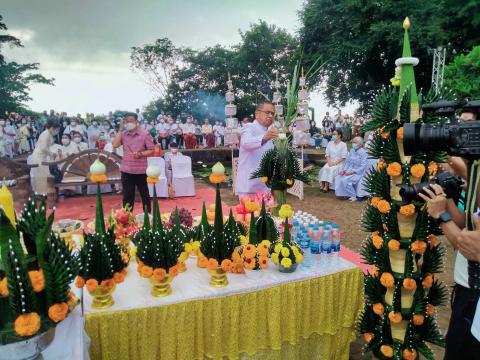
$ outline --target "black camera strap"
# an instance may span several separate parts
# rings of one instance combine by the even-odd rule
[[[480,229],[475,229],[473,218],[478,208],[477,196],[480,171],[479,167],[480,165],[480,160],[470,160],[468,163],[468,178],[465,207],[466,222],[467,230],[471,231],[476,230],[480,231]],[[473,261],[468,261],[468,280],[469,286],[473,293],[478,293],[480,290],[480,263]]]

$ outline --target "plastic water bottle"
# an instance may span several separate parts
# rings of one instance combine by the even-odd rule
[[[303,252],[303,261],[301,265],[306,268],[310,268],[313,264],[313,256],[310,249],[310,242],[308,238],[303,237],[301,234],[301,238],[298,243]]]
[[[321,253],[321,243],[319,237],[318,239],[318,235],[316,236],[312,236],[310,243],[310,250],[313,255],[316,255]]]
[[[340,246],[341,234],[338,225],[335,225],[334,224],[332,233],[333,243],[334,252],[337,254],[340,252]]]
[[[326,227],[323,232],[322,234],[321,241],[321,253],[324,254],[330,254],[332,249],[332,238],[331,234],[330,229],[329,227]]]

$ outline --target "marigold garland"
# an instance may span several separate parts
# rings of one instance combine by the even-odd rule
[[[423,325],[424,321],[424,317],[425,318],[423,314],[414,314],[413,317],[413,323],[415,326],[419,326]]]
[[[221,264],[221,266],[222,270],[226,272],[230,272],[231,271],[233,266],[233,262],[232,261],[228,259],[224,259]]]
[[[374,313],[380,316],[383,316],[384,312],[384,307],[382,303],[375,303],[374,305],[373,303],[372,309]]]
[[[427,239],[430,245],[430,249],[431,249],[437,246],[438,245],[438,241],[436,236],[432,234],[430,235],[428,235]]]
[[[112,279],[105,279],[107,280],[103,280],[100,285],[103,290],[107,290],[112,289],[115,285],[115,281]]]
[[[390,163],[387,167],[387,174],[392,177],[396,177],[401,175],[402,171],[402,169],[401,165],[397,162],[392,162],[394,163]]]
[[[425,276],[422,282],[423,287],[427,289],[431,288],[433,284],[433,275],[431,274],[427,274],[429,275]]]
[[[373,277],[377,277],[379,273],[379,270],[377,266],[376,265],[372,265],[369,270],[369,274]]]
[[[382,132],[381,135],[382,139],[386,140],[387,139],[390,137],[390,133],[388,132]]]
[[[372,236],[372,240],[373,246],[377,249],[381,249],[383,246],[383,238],[377,234],[373,234]]]
[[[95,291],[98,287],[98,281],[95,279],[90,279],[86,281],[86,285],[87,289],[90,293]]]
[[[393,287],[395,284],[393,275],[390,273],[386,272],[382,274],[380,278],[380,282],[384,287],[389,288]]]
[[[371,200],[371,205],[376,208],[377,207],[380,200],[382,200],[382,198],[380,197],[372,197]]]
[[[427,246],[426,242],[421,240],[414,240],[416,241],[412,242],[411,247],[412,252],[415,254],[423,255],[426,250]]]
[[[397,139],[403,140],[404,134],[404,129],[405,128],[401,127],[397,129],[396,134]]]
[[[9,292],[7,284],[7,279],[5,276],[0,282],[0,296],[3,297],[7,297],[9,296]]]
[[[416,281],[414,279],[410,278],[405,278],[403,281],[403,287],[408,290],[415,290],[417,286]]]
[[[427,304],[426,309],[426,313],[431,317],[435,314],[436,310],[435,306],[431,304]]]
[[[65,319],[66,315],[68,314],[68,310],[69,308],[67,303],[58,303],[60,304],[55,304],[51,306],[48,310],[48,315],[51,320],[56,323],[57,323]]]
[[[405,216],[412,216],[414,213],[415,215],[415,210],[416,210],[414,205],[413,204],[409,204],[407,205],[401,206],[399,210],[400,214],[404,215]]]
[[[379,172],[388,165],[387,164],[382,158],[378,163],[377,166],[377,171]]]
[[[152,276],[153,274],[153,268],[145,265],[141,267],[140,271],[140,275],[145,278],[148,278]]]
[[[217,260],[213,258],[212,258],[208,260],[208,263],[207,268],[210,270],[214,270],[218,269],[219,265]]]
[[[404,349],[402,355],[404,360],[416,360],[418,355],[417,356],[417,351],[414,349]]]
[[[295,180],[289,179],[287,179],[286,182],[287,185],[289,186],[293,185],[294,181]]]
[[[198,266],[201,268],[206,268],[208,264],[208,260],[205,256],[201,255],[198,260]]]
[[[172,277],[176,277],[178,274],[178,268],[176,265],[171,267],[170,268],[168,272],[168,275]]]
[[[393,251],[398,251],[400,248],[400,242],[397,240],[393,239],[388,242],[388,248]]]
[[[436,175],[439,169],[437,162],[431,161],[428,166],[429,175],[434,176]]]
[[[158,268],[154,270],[153,273],[154,278],[158,281],[160,281],[164,280],[167,275],[167,272],[162,268]]]
[[[417,178],[422,178],[424,175],[426,170],[424,165],[419,163],[420,164],[416,164],[411,167],[410,170],[411,175]]]
[[[393,348],[391,346],[387,345],[382,345],[380,348],[381,353],[386,357],[388,358],[392,358],[393,356]]]
[[[382,213],[384,214],[388,214],[390,211],[391,207],[389,202],[383,199],[379,201],[377,205],[377,209]]]
[[[390,321],[393,323],[397,324],[401,322],[403,318],[400,312],[397,312],[391,311],[388,316]]]
[[[41,270],[37,271],[29,271],[29,276],[34,292],[38,293],[44,290],[45,286],[45,280],[43,274],[44,273]]]
[[[35,312],[30,313],[26,313],[18,316],[14,323],[14,330],[17,335],[24,337],[32,336],[36,334],[39,330],[41,325],[41,317]]]
[[[122,272],[118,272],[113,275],[113,279],[115,282],[115,283],[119,284],[124,282],[125,278],[124,274],[120,273]]]
[[[290,268],[292,264],[292,260],[290,258],[284,257],[281,261],[280,263],[283,267],[288,268]]]

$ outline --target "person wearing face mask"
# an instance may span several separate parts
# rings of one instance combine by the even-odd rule
[[[88,149],[88,144],[82,141],[83,140],[81,135],[80,132],[73,132],[71,135],[74,144],[77,150],[77,153]]]
[[[223,144],[225,129],[221,121],[216,121],[216,125],[214,127],[213,125],[213,130],[215,137],[216,141],[215,142],[216,147],[224,146],[223,145]]]
[[[185,145],[186,150],[187,149],[193,149],[195,148],[197,144],[197,140],[195,134],[195,126],[192,121],[192,117],[190,115],[188,118],[187,116],[186,124],[184,124],[183,129],[183,133]]]
[[[5,127],[5,121],[4,119],[0,119],[0,157],[3,157],[8,156],[8,152],[6,144]]]
[[[172,159],[183,156],[183,154],[182,153],[178,151],[178,145],[174,142],[170,144],[170,151],[166,153],[165,152],[164,159],[166,164],[167,172],[166,172],[168,183],[171,184],[172,176]]]
[[[55,142],[54,138],[59,134],[60,125],[58,121],[53,119],[49,119],[46,124],[46,128],[40,135],[34,150],[29,160],[30,165],[31,164],[39,165],[36,167],[32,167],[30,173],[33,191],[38,194],[42,194],[46,195],[48,190],[48,185],[47,180],[50,175],[49,167],[41,164],[49,158],[55,160],[58,156],[58,154],[52,153],[50,149]]]
[[[353,202],[357,200],[357,188],[365,173],[368,164],[367,159],[368,155],[363,146],[364,145],[362,137],[355,137],[352,141],[352,149],[348,154],[343,168],[336,177],[335,182],[335,195],[340,198],[344,199],[348,199]]]
[[[100,133],[104,130],[100,128],[100,127],[97,120],[93,119],[91,124],[88,128],[87,133],[88,145],[89,149],[94,149],[96,146]]]
[[[27,125],[27,121],[24,117],[24,119],[22,119],[21,124],[18,130],[19,136],[19,151],[18,149],[19,154],[25,153],[30,151],[29,142],[28,140],[30,136],[30,131]]]
[[[215,137],[213,133],[213,128],[211,124],[210,123],[208,118],[206,118],[203,126],[202,127],[202,132],[204,140],[205,145],[208,149],[214,147],[215,143]]]
[[[275,115],[275,111],[274,104],[269,101],[263,101],[257,105],[255,113],[255,121],[251,124],[243,128],[242,133],[242,139],[240,144],[238,166],[235,188],[236,194],[241,198],[258,192],[259,191],[263,192],[268,190],[268,187],[262,182],[260,178],[250,179],[252,173],[258,169],[262,158],[266,151],[274,147],[272,140],[278,138],[278,130],[272,125]]]
[[[161,117],[163,118],[160,118],[159,122],[156,126],[157,133],[158,135],[158,141],[160,144],[163,150],[167,149],[170,142],[169,139],[170,124],[165,120],[165,117]]]
[[[102,125],[102,128],[106,135],[107,134],[108,134],[112,127],[111,126],[110,122],[107,120],[105,120]]]
[[[137,113],[127,113],[121,123],[119,131],[112,144],[114,149],[123,145],[124,154],[120,167],[123,192],[123,205],[129,205],[133,211],[135,198],[135,188],[137,188],[142,198],[143,209],[146,209],[149,213],[151,210],[151,205],[147,183],[147,177],[146,173],[147,163],[147,157],[153,153],[154,147],[153,139],[150,134],[141,128],[138,123]]]
[[[183,133],[181,125],[180,119],[178,116],[174,124],[170,127],[171,140],[177,144],[179,148],[181,148],[183,144]]]
[[[338,173],[342,170],[342,166],[347,156],[348,152],[346,143],[342,141],[343,135],[342,131],[339,129],[335,129],[333,133],[331,141],[328,143],[325,154],[327,164],[323,166],[320,170],[319,175],[319,181],[321,184],[321,191],[328,192],[330,187],[334,189],[335,183],[335,178]]]
[[[105,148],[106,142],[106,137],[104,132],[101,132],[96,143],[96,148],[100,150],[103,150]]]
[[[13,158],[15,145],[15,141],[17,137],[16,129],[12,125],[10,118],[5,121],[5,123],[3,129],[4,138],[5,144],[7,150],[6,152],[8,157]]]

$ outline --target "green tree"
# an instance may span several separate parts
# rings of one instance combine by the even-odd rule
[[[26,107],[25,103],[32,99],[29,95],[31,85],[36,83],[53,85],[53,79],[48,79],[35,71],[39,68],[39,63],[20,64],[16,62],[7,62],[4,56],[1,52],[2,47],[6,45],[13,47],[23,47],[21,41],[15,37],[8,34],[2,34],[8,30],[3,20],[3,18],[0,14],[0,40],[0,113],[15,111],[21,111]]]
[[[469,54],[461,54],[455,57],[452,62],[445,67],[444,80],[444,86],[449,89],[452,89],[456,95],[460,98],[480,99],[480,46],[475,46]]]
[[[411,42],[415,44],[416,54],[420,61],[419,65],[415,68],[419,87],[428,88],[430,83],[432,60],[431,49],[441,45],[447,46],[449,55],[454,51],[463,52],[480,41],[479,21],[472,14],[479,10],[478,1],[460,0],[421,1],[407,0],[403,1],[387,0],[307,0],[300,12],[302,26],[300,30],[300,41],[305,54],[306,63],[312,63],[319,55],[327,62],[318,75],[310,80],[323,86],[326,97],[331,104],[344,104],[349,101],[355,99],[366,105],[370,102],[373,94],[381,84],[387,83],[394,76],[395,60],[401,56],[400,47],[401,43],[397,35],[405,16],[409,16],[412,23],[410,34]]]

